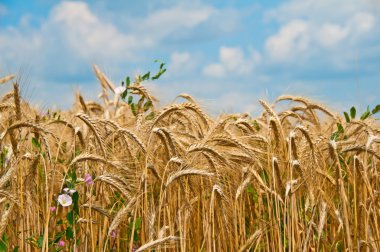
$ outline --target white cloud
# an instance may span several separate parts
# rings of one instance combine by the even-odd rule
[[[21,64],[31,68],[33,79],[37,79],[44,89],[48,89],[49,83],[55,82],[67,87],[72,84],[87,86],[92,76],[91,65],[95,63],[100,65],[109,76],[124,74],[125,66],[141,60],[148,50],[155,49],[158,53],[164,42],[179,33],[187,33],[192,37],[192,31],[223,14],[223,10],[218,10],[205,4],[197,3],[190,4],[182,2],[175,4],[168,5],[160,9],[154,9],[140,16],[127,15],[123,23],[119,22],[117,17],[109,18],[108,9],[100,10],[86,2],[76,1],[61,1],[56,4],[45,19],[39,19],[38,23],[29,24],[30,18],[36,18],[32,16],[24,16],[20,18],[20,22],[9,27],[0,26],[0,43],[1,65],[16,70]],[[187,52],[178,52],[171,55],[171,67],[180,71],[192,71],[196,66],[198,57]],[[5,12],[5,7],[0,4],[0,15]],[[41,99],[45,99],[49,94],[41,94]],[[53,95],[47,99],[57,100]]]
[[[266,19],[272,20],[276,20],[281,23],[286,23],[296,18],[301,19],[306,19],[310,21],[318,23],[329,22],[340,22],[348,19],[357,13],[364,12],[375,14],[380,12],[380,3],[376,0],[362,0],[359,2],[356,0],[345,0],[343,5],[341,0],[291,0],[282,3],[279,6],[269,10],[265,15]]]
[[[32,28],[28,24],[28,17],[21,17],[21,25],[0,29],[0,50],[4,63],[11,62],[22,64],[26,61],[37,61],[40,69],[47,67],[51,68],[55,66],[61,72],[65,71],[72,72],[78,71],[81,66],[83,70],[84,64],[88,69],[92,63],[106,62],[112,70],[126,62],[132,62],[140,57],[141,51],[159,46],[162,40],[169,38],[175,33],[193,28],[205,22],[212,16],[220,13],[209,6],[196,4],[191,6],[180,4],[163,9],[156,10],[143,17],[136,18],[130,17],[130,26],[117,26],[117,20],[105,20],[102,15],[95,13],[86,2],[68,1],[62,1],[52,8],[50,13],[40,26]],[[56,59],[64,59],[71,62],[68,64],[61,60],[56,62]]]
[[[144,39],[145,41],[149,42],[152,47],[158,44],[165,39],[170,39],[180,34],[186,33],[207,22],[214,16],[218,14],[218,10],[206,5],[186,5],[179,3],[178,5],[170,6],[169,8],[157,10],[143,17],[139,17],[128,21],[133,25],[127,25],[127,28],[140,39]],[[191,33],[188,33],[191,37]]]
[[[375,27],[376,19],[373,14],[366,12],[356,12],[352,15],[340,21],[319,20],[315,19],[306,21],[301,19],[294,19],[281,25],[277,33],[271,36],[266,40],[265,47],[266,50],[272,60],[282,62],[292,62],[299,61],[311,55],[319,55],[323,49],[334,49],[334,53],[338,53],[345,50],[347,51],[350,46],[361,43],[366,40],[366,35],[373,31]]]
[[[192,55],[188,52],[173,52],[170,57],[170,67],[169,65],[170,72],[175,73],[183,74],[184,72],[193,71],[196,66],[198,59],[194,56]]]
[[[204,67],[203,72],[206,76],[215,77],[222,77],[228,75],[236,75],[241,76],[250,74],[256,66],[260,61],[260,54],[256,51],[252,49],[250,51],[250,55],[246,58],[243,51],[240,47],[220,47],[219,54],[219,62],[210,64]]]
[[[189,6],[177,5],[179,6],[174,6],[168,9],[159,10],[152,13],[139,24],[147,30],[167,33],[168,31],[172,31],[181,28],[191,28],[198,25],[206,20],[217,11],[212,8],[207,6]]]
[[[53,34],[59,32],[60,39],[63,39],[68,47],[83,58],[88,59],[100,58],[101,59],[108,58],[119,59],[127,54],[132,49],[147,46],[147,42],[142,39],[138,39],[136,36],[125,34],[120,31],[112,24],[99,19],[88,7],[86,3],[82,2],[62,2],[54,8],[51,13],[48,20],[42,29],[45,34]]]
[[[117,29],[112,23],[108,23],[102,20],[91,11],[86,3],[82,2],[67,2],[65,1],[58,4],[52,9],[48,17],[42,23],[40,27],[31,27],[23,21],[25,17],[21,17],[21,24],[17,27],[10,27],[0,30],[0,51],[3,57],[2,64],[18,64],[14,67],[24,64],[30,65],[32,62],[35,74],[43,76],[54,75],[54,73],[65,74],[80,74],[84,67],[89,70],[93,63],[108,61],[111,66],[117,66],[121,62],[125,61],[125,57],[130,57],[136,49],[143,48],[147,46],[143,39],[139,39],[133,34],[126,34]]]
[[[352,19],[350,19],[348,24],[354,31],[361,32],[367,32],[374,28],[375,22],[376,20],[374,15],[370,13],[366,12],[360,12],[356,14],[355,14]]]
[[[328,24],[324,24],[316,34],[316,37],[319,43],[325,47],[331,47],[336,45],[340,42],[345,38],[346,38],[349,32],[349,31],[348,27],[344,27],[334,24],[326,23]]]
[[[257,115],[262,109],[258,102],[259,99],[264,97],[258,95],[264,95],[262,94],[258,94],[238,92],[232,92],[234,91],[230,92],[221,94],[213,100],[208,102],[207,104],[209,108],[212,112],[216,113],[221,111],[225,113],[237,113],[235,112],[243,113],[247,113]]]
[[[151,83],[161,98],[168,101],[183,91],[206,100],[212,98],[215,102],[211,107],[213,111],[227,110],[234,111],[253,111],[255,106],[254,98],[256,94],[253,83],[258,83],[257,90],[267,86],[272,93],[276,86],[274,82],[288,83],[298,77],[314,78],[321,69],[347,70],[359,56],[377,60],[379,49],[375,52],[368,45],[367,38],[373,39],[371,43],[378,42],[380,4],[375,5],[376,0],[348,0],[343,4],[338,0],[291,0],[284,2],[279,8],[271,6],[276,9],[267,13],[268,20],[278,22],[278,30],[269,36],[265,42],[263,51],[259,52],[242,47],[242,40],[249,38],[256,42],[262,40],[262,33],[252,34],[257,29],[269,30],[273,29],[272,23],[261,23],[255,15],[249,15],[245,7],[230,8],[231,4],[220,9],[216,3],[214,8],[204,1],[172,1],[162,0],[146,6],[144,1],[126,10],[132,3],[123,4],[119,3],[105,4],[106,1],[85,2],[59,1],[47,17],[43,20],[34,16],[21,18],[17,24],[0,27],[0,51],[2,67],[16,69],[21,65],[32,65],[31,84],[38,85],[38,99],[45,101],[44,98],[56,101],[61,96],[70,96],[71,83],[81,85],[84,92],[89,97],[94,97],[87,91],[97,87],[91,71],[91,63],[98,63],[110,78],[124,74],[125,70],[133,72],[133,63],[150,60],[154,57],[170,57],[168,71],[163,81]],[[211,61],[209,65],[198,65],[211,54],[207,50],[212,47],[217,48],[218,58]],[[220,41],[236,41],[236,47],[220,47]],[[288,62],[299,62],[300,67],[286,69]],[[364,58],[360,58],[363,69],[371,63]],[[205,82],[204,76],[216,77]],[[276,62],[285,63],[272,67],[271,63]],[[70,98],[62,98],[61,104],[66,103]],[[236,34],[232,38],[231,33],[238,31],[242,33]],[[231,85],[233,77],[239,81]],[[269,78],[263,82],[264,73]],[[0,19],[3,12],[0,3]],[[375,70],[377,62],[370,66]],[[217,79],[231,75],[232,78]],[[242,104],[236,104],[236,100],[242,101]],[[112,9],[117,6],[116,14]],[[305,90],[301,87],[295,90]],[[284,68],[286,73],[281,75]],[[260,44],[255,48],[261,48]]]
[[[303,52],[308,49],[310,40],[309,29],[309,25],[305,21],[299,20],[295,20],[281,27],[278,33],[274,35],[269,37],[266,42],[265,46],[271,57],[277,60],[286,60],[292,55]]]
[[[215,77],[221,77],[225,76],[225,70],[224,66],[220,63],[213,63],[204,67],[203,72],[206,76]]]

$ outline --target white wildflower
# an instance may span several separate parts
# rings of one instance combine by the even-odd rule
[[[116,96],[118,96],[122,94],[126,89],[126,87],[120,86],[119,86],[115,88],[114,91]]]
[[[58,201],[63,207],[70,206],[72,203],[72,198],[67,194],[62,194],[58,196]]]
[[[331,147],[335,150],[337,149],[337,144],[335,140],[331,140],[330,143]]]

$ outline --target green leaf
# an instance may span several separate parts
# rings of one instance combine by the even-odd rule
[[[69,240],[74,238],[74,233],[71,227],[67,227],[66,232],[66,239]]]
[[[335,246],[336,250],[334,251],[342,252],[343,250],[343,245],[341,241],[337,241],[336,245]]]
[[[350,121],[350,118],[347,112],[344,112],[344,115],[347,123],[351,122]]]
[[[161,69],[153,78],[152,76],[152,80],[154,80],[159,79],[162,74],[166,72],[166,69]]]
[[[38,167],[38,174],[39,174],[41,179],[45,178],[45,170],[42,165],[39,164]]]
[[[372,110],[372,114],[375,114],[379,112],[380,110],[380,104],[379,104]]]
[[[142,81],[147,80],[150,78],[150,72],[148,72],[142,76]]]
[[[0,241],[0,251],[3,252],[3,251],[6,252],[7,250],[8,243],[8,239],[5,233],[4,233],[1,240]]]
[[[73,209],[77,214],[79,211],[79,207],[78,203],[79,199],[79,195],[78,192],[74,192],[72,196],[73,202]]]
[[[135,222],[131,222],[129,226],[131,230],[134,224],[134,233],[133,238],[135,242],[139,241],[140,239],[139,235],[140,233],[142,221],[141,217],[137,217],[139,218],[136,218]]]
[[[128,99],[128,104],[130,105],[133,101],[133,96],[129,96]]]
[[[133,103],[129,106],[131,106],[131,110],[133,114],[133,115],[137,116],[137,105],[134,103]]]
[[[134,242],[136,243],[140,240],[139,233],[140,232],[136,231],[134,233]]]
[[[4,147],[2,152],[0,156],[0,162],[1,166],[3,166],[5,162],[6,156],[8,152],[8,149],[5,147]]]
[[[121,94],[121,99],[122,97],[123,101],[128,94],[128,89],[124,89],[126,90]]]
[[[267,174],[266,170],[262,170],[260,176],[261,174],[261,178],[265,181],[263,182],[268,183],[269,179],[268,172]]]
[[[142,219],[143,218],[140,217],[136,218],[135,226],[135,230],[140,230],[141,229]]]
[[[74,224],[74,221],[75,215],[73,210],[71,210],[71,211],[67,213],[66,218],[69,224],[72,225]]]
[[[128,75],[126,78],[126,87],[129,87],[130,85],[130,78]]]
[[[38,248],[42,248],[43,240],[43,235],[40,235],[37,241],[37,244]]]
[[[61,231],[63,232],[59,232],[55,235],[54,242],[57,243],[60,239],[61,241],[61,239],[65,233],[65,231]]]
[[[77,176],[75,171],[74,169],[70,169],[68,173],[68,175],[71,179],[71,181],[74,185],[75,184],[77,180]]]
[[[356,113],[356,109],[353,105],[353,107],[351,107],[350,111],[350,115],[352,119],[355,119]]]
[[[152,120],[154,118],[155,114],[153,111],[152,112],[148,114],[145,118],[147,120]]]
[[[41,146],[37,139],[33,137],[32,139],[32,143],[34,147],[36,147],[40,152],[41,150]]]
[[[163,68],[165,64],[164,62],[160,64],[160,70],[163,69]]]
[[[143,108],[144,112],[148,111],[149,109],[152,105],[152,104],[151,100],[149,100],[144,104]]]
[[[18,252],[19,250],[19,246],[15,246],[13,250],[13,252]]]
[[[339,132],[337,131],[333,133],[332,134],[330,138],[330,140],[332,140],[336,141],[339,135]]]
[[[258,203],[258,195],[256,191],[252,185],[249,185],[246,190],[247,190],[248,193],[252,195],[252,198],[255,203]]]
[[[260,130],[260,126],[255,119],[252,123],[253,127],[258,131]]]
[[[344,133],[344,129],[342,125],[339,123],[337,123],[338,133]]]
[[[365,114],[364,112],[360,118],[362,120],[364,120],[370,116],[370,112],[368,111],[365,112]]]

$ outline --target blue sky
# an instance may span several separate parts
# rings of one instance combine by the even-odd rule
[[[257,113],[260,109],[257,100],[262,98],[272,103],[281,94],[303,95],[326,104],[339,112],[355,105],[363,109],[368,105],[380,104],[380,2],[376,0],[329,0],[255,1],[203,1],[199,0],[111,1],[100,0],[88,1],[66,1],[38,0],[32,1],[0,0],[0,76],[12,73],[20,73],[25,98],[44,108],[54,105],[67,108],[73,103],[75,90],[80,89],[86,99],[95,100],[100,89],[92,69],[92,64],[98,64],[117,86],[128,75],[132,76],[156,68],[153,59],[161,59],[167,63],[168,72],[157,82],[147,83],[148,88],[160,99],[162,105],[169,103],[180,93],[188,93],[194,96],[206,110],[212,113],[229,112],[242,112]],[[5,92],[6,87],[1,87],[0,92]]]

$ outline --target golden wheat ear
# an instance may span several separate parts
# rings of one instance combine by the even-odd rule
[[[16,75],[13,74],[3,77],[0,78],[0,84],[4,84],[14,79],[16,77],[14,76]]]

